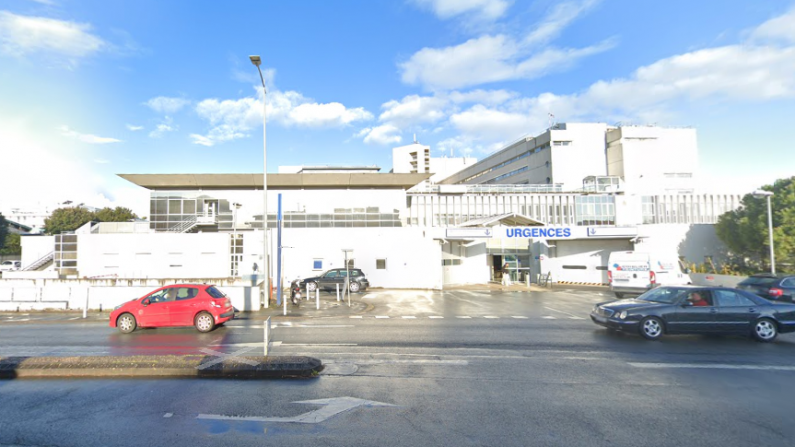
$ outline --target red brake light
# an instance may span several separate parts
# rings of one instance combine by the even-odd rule
[[[608,270],[607,272],[608,282],[611,283],[612,283],[612,272]]]
[[[651,271],[650,272],[650,282],[653,286],[656,282],[656,277],[655,272]]]
[[[775,297],[779,297],[783,295],[783,290],[778,288],[771,288],[768,292],[769,295]]]

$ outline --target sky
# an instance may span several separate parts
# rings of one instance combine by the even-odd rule
[[[158,1],[0,0],[0,210],[72,201],[96,207],[125,206],[143,216],[148,216],[148,192],[116,176],[121,173],[262,173],[262,86],[248,55],[260,55],[266,84],[268,173],[290,165],[378,165],[385,173],[391,169],[391,148],[417,141],[431,146],[432,156],[469,156],[481,159],[521,137],[544,132],[553,113],[556,122],[595,122],[693,127],[698,131],[700,182],[714,191],[749,190],[795,174],[795,8],[793,1],[727,2],[723,0],[640,2],[633,0],[432,0]]]

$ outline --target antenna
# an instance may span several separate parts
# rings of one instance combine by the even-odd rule
[[[418,144],[417,137],[416,138],[416,133],[414,133],[413,136],[413,142],[414,144]]]

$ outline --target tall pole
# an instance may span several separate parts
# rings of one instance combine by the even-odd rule
[[[771,269],[771,273],[775,275],[776,271],[775,266],[774,243],[773,236],[772,211],[771,204],[771,195],[767,195],[768,220],[769,240],[770,257]]]
[[[262,59],[258,56],[250,56],[250,60],[257,68],[260,76],[263,89],[263,251],[265,279],[265,291],[268,301],[268,308],[270,304],[270,268],[268,252],[268,243],[267,228],[268,224],[267,191],[267,150],[266,133],[267,111],[266,88],[260,67]]]

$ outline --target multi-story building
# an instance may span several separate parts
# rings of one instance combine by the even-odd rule
[[[714,224],[722,213],[740,206],[739,195],[699,191],[691,185],[696,173],[697,148],[693,129],[572,124],[560,124],[536,137],[524,139],[434,184],[432,163],[425,164],[425,149],[418,145],[406,146],[417,154],[417,172],[400,172],[401,161],[396,159],[392,173],[379,173],[377,167],[296,167],[268,175],[268,228],[275,233],[281,202],[282,259],[277,258],[279,243],[274,233],[269,238],[272,277],[280,264],[284,278],[304,277],[343,264],[343,249],[353,249],[351,264],[364,270],[374,287],[440,288],[454,283],[484,283],[494,279],[494,271],[508,261],[515,279],[533,278],[550,272],[557,281],[605,283],[609,252],[632,249],[676,254],[689,261],[703,261],[706,255],[719,260],[724,250],[714,233]],[[165,277],[188,278],[253,274],[255,262],[263,266],[262,174],[134,174],[120,176],[150,191],[150,224],[111,228],[110,224],[90,226],[64,242],[52,241],[56,249],[68,247],[73,256],[54,256],[60,273],[93,277]],[[27,261],[43,254],[38,248]],[[399,159],[405,150],[394,152]]]

